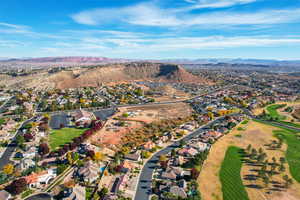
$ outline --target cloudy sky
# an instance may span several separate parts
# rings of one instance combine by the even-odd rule
[[[179,58],[248,58],[271,59],[300,59],[300,0],[152,0],[146,1],[134,0],[3,0],[0,5],[0,57],[30,57],[53,56],[102,56],[120,58],[143,58],[156,59]]]

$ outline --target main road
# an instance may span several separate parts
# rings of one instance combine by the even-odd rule
[[[147,200],[150,198],[152,185],[152,178],[154,170],[157,167],[159,159],[160,156],[169,153],[174,149],[178,148],[181,140],[186,142],[194,138],[203,134],[206,128],[210,127],[213,124],[219,121],[225,117],[225,116],[214,120],[203,126],[202,126],[193,132],[189,134],[180,140],[177,141],[156,153],[146,162],[142,170],[140,175],[136,193],[134,199],[137,200]]]
[[[22,123],[18,128],[13,138],[10,143],[11,144],[8,144],[5,150],[0,159],[0,171],[6,165],[10,162],[10,159],[12,155],[17,147],[16,142],[16,138],[21,132],[22,127],[23,127],[30,122],[32,122],[33,121],[35,117],[34,117],[22,122]]]

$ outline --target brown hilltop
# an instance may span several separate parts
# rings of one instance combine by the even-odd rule
[[[56,87],[61,88],[81,87],[88,86],[96,86],[102,83],[114,83],[127,81],[144,80],[152,80],[166,82],[192,82],[196,83],[209,84],[209,81],[199,77],[195,76],[188,72],[179,65],[167,64],[145,63],[130,63],[128,64],[115,64],[90,68],[76,73],[64,72],[60,72],[55,74],[51,77],[51,81],[55,82]]]

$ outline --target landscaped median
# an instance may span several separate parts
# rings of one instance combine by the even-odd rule
[[[225,156],[225,157],[222,163],[221,168],[219,175],[222,186],[223,198],[223,200],[247,200],[249,199],[241,178],[242,158],[243,149],[234,146],[230,146],[227,150]]]

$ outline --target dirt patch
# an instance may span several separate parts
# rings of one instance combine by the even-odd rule
[[[127,134],[131,133],[133,129],[134,130],[140,128],[145,124],[150,123],[154,121],[159,121],[165,119],[169,119],[181,117],[183,118],[192,114],[192,110],[188,104],[182,103],[173,103],[175,104],[155,105],[148,105],[132,107],[126,107],[120,108],[118,113],[117,113],[108,120],[104,128],[96,133],[90,138],[90,142],[96,145],[108,147],[113,149],[117,147],[121,142],[121,138]],[[126,112],[126,117],[123,116]]]

